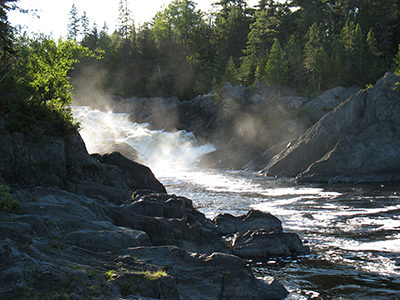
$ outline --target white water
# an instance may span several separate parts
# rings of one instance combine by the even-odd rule
[[[215,149],[211,144],[199,145],[192,134],[182,131],[171,133],[158,130],[150,130],[146,124],[130,123],[128,114],[119,114],[91,109],[90,107],[73,107],[74,114],[81,124],[81,134],[90,153],[105,153],[110,143],[125,143],[137,152],[139,161],[149,166],[162,183],[167,187],[168,192],[185,196],[193,200],[196,207],[211,218],[220,213],[226,212],[238,215],[252,208],[270,212],[282,220],[284,228],[299,234],[304,241],[308,241],[314,255],[299,260],[287,262],[280,269],[275,269],[268,264],[255,270],[260,277],[277,276],[292,292],[290,298],[295,299],[327,298],[340,299],[390,299],[400,298],[400,198],[397,187],[354,187],[298,186],[289,180],[281,180],[263,177],[254,172],[238,171],[202,170],[197,167],[196,163],[202,155]]]

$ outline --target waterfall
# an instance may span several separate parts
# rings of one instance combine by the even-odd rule
[[[150,167],[157,176],[170,175],[174,173],[196,168],[198,161],[202,155],[215,150],[214,146],[210,144],[199,145],[193,134],[185,131],[167,132],[160,130],[150,130],[148,124],[140,124],[130,121],[129,114],[123,113],[106,112],[95,109],[88,106],[76,106],[72,108],[74,117],[80,122],[81,126],[80,134],[85,142],[88,152],[104,154],[115,148],[116,145],[123,149],[122,153],[131,158],[136,157],[137,161]]]

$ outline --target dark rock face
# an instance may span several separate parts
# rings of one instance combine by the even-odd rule
[[[268,175],[294,177],[303,182],[398,182],[400,178],[399,173],[400,167],[399,163],[400,125],[398,116],[400,112],[400,95],[396,83],[400,81],[400,77],[388,72],[383,78],[379,80],[374,87],[360,92],[352,96],[333,111],[325,116],[305,133],[291,143],[289,147],[274,157],[272,161],[265,170]]]
[[[10,185],[27,186],[34,185],[59,187],[77,193],[93,197],[112,198],[116,201],[129,198],[132,192],[137,189],[149,189],[157,192],[166,193],[165,188],[154,176],[149,168],[131,161],[118,153],[114,153],[103,156],[89,155],[82,139],[78,133],[63,137],[59,136],[31,136],[20,133],[9,133],[4,127],[4,118],[0,118],[0,135],[2,139],[0,146],[0,174],[4,181]]]
[[[100,156],[99,155],[95,156],[100,163],[109,165],[116,166],[121,170],[123,176],[129,183],[129,187],[131,190],[142,189],[147,189],[152,190],[156,192],[162,193],[166,193],[166,189],[155,177],[152,172],[148,167],[130,160],[117,152],[113,152],[113,153]]]
[[[117,208],[109,208],[109,214],[117,225],[132,228],[146,232],[154,245],[175,245],[191,252],[205,253],[210,254],[215,251],[224,252],[230,252],[230,250],[222,241],[214,229],[215,225],[211,222],[201,213],[193,208],[192,201],[183,197],[178,197],[174,195],[160,194],[148,194],[148,195],[136,197],[132,202],[128,202]]]

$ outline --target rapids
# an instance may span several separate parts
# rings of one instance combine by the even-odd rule
[[[281,219],[285,230],[298,233],[307,246],[311,247],[312,253],[304,257],[272,259],[268,261],[249,261],[256,275],[270,281],[272,277],[281,281],[291,293],[288,299],[400,299],[400,186],[358,186],[298,185],[291,180],[264,177],[255,172],[247,171],[205,170],[199,168],[196,164],[201,155],[215,150],[212,144],[199,145],[192,134],[184,131],[166,132],[159,130],[150,130],[146,124],[131,123],[127,114],[104,112],[85,106],[73,107],[74,115],[81,124],[81,134],[90,153],[103,153],[110,142],[126,143],[136,151],[139,161],[149,166],[157,177],[166,187],[169,193],[181,195],[193,200],[194,205],[208,217],[212,218],[220,213],[226,212],[236,215],[244,214],[248,209],[253,208],[269,212]]]

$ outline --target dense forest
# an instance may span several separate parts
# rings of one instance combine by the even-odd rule
[[[304,94],[311,95],[335,86],[363,86],[374,83],[386,71],[393,71],[395,67],[394,59],[400,42],[400,3],[396,0],[377,1],[365,0],[294,0],[286,1],[260,0],[256,8],[249,8],[245,0],[224,0],[214,3],[214,13],[206,14],[196,8],[196,3],[192,1],[174,0],[164,9],[156,14],[152,21],[137,27],[131,17],[128,0],[121,0],[116,32],[109,34],[106,26],[100,29],[95,25],[91,27],[85,13],[80,17],[75,7],[71,8],[69,30],[70,38],[78,41],[81,45],[102,53],[103,59],[95,63],[104,73],[103,86],[106,91],[123,96],[176,96],[186,99],[205,92],[226,81],[251,87],[257,81],[264,81],[271,85],[288,86]]]
[[[55,120],[63,120],[70,124],[72,119],[67,105],[71,102],[71,77],[90,71],[92,77],[97,77],[101,90],[106,93],[124,96],[177,96],[183,100],[205,93],[227,81],[251,87],[261,81],[273,86],[293,88],[301,94],[310,96],[332,87],[357,85],[362,87],[373,83],[387,71],[399,71],[400,59],[400,4],[398,0],[375,1],[367,0],[296,0],[286,1],[260,0],[256,8],[250,8],[244,0],[224,0],[214,3],[213,13],[207,14],[197,9],[194,1],[174,0],[149,22],[137,27],[131,16],[128,0],[119,0],[119,15],[114,32],[110,34],[106,24],[100,29],[96,24],[92,25],[85,12],[81,13],[73,5],[69,13],[68,38],[56,40],[40,34],[32,35],[22,34],[9,25],[7,11],[18,9],[18,0],[0,0],[0,112],[16,112],[15,123],[10,116],[10,127],[17,126],[19,131],[34,118],[42,119],[42,112]]]

